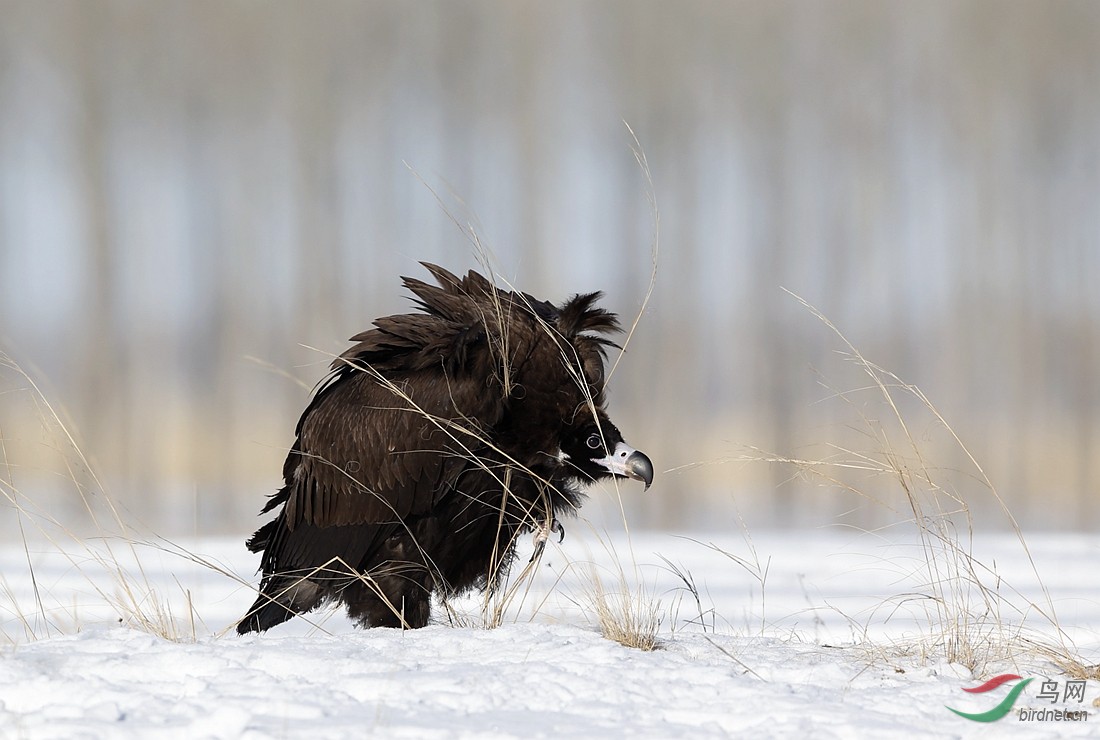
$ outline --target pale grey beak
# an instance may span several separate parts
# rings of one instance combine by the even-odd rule
[[[645,489],[649,488],[653,480],[654,472],[652,462],[645,454],[631,447],[624,442],[619,442],[613,451],[608,457],[595,461],[614,475],[640,480],[645,483]]]

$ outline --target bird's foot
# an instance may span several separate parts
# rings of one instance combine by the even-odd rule
[[[559,534],[559,544],[564,540],[565,534],[564,528],[556,518],[551,521],[549,525],[544,525],[537,527],[533,536],[534,546],[534,551],[531,558],[531,562],[540,557],[551,534]]]

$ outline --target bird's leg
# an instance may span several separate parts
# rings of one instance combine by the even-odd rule
[[[540,557],[551,534],[559,534],[559,544],[564,540],[565,534],[564,528],[558,520],[554,517],[548,526],[543,525],[536,527],[533,539],[535,548],[529,563]]]

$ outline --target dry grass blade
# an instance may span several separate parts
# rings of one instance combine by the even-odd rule
[[[651,209],[653,234],[651,245],[651,267],[649,281],[641,304],[627,332],[620,351],[607,375],[608,381],[612,378],[647,308],[655,288],[658,270],[659,252],[660,218],[652,176],[644,150],[636,134],[627,122],[622,121],[632,139],[631,151],[644,179],[646,196]]]
[[[707,615],[710,616],[709,628],[711,632],[716,632],[714,621],[716,617],[713,607],[704,611],[700,590],[691,571],[681,564],[676,564],[663,555],[658,555],[664,563],[667,570],[677,578],[683,584],[679,590],[691,596],[695,605],[697,616],[686,623],[699,626],[704,634],[708,631]],[[682,595],[674,604],[669,611],[673,621],[672,629],[674,630],[682,600]]]

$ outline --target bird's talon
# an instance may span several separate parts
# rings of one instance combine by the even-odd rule
[[[563,543],[565,536],[565,530],[563,525],[555,518],[550,525],[550,532],[559,534],[559,544]]]
[[[559,534],[559,544],[564,541],[565,533],[564,528],[557,519],[553,519],[550,524],[537,527],[533,536],[534,546],[534,551],[531,560],[532,561],[540,557],[551,534]]]

